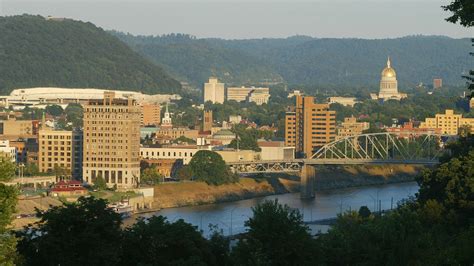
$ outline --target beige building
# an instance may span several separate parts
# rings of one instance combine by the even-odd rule
[[[159,138],[166,137],[173,140],[183,136],[187,138],[195,140],[198,138],[199,134],[199,130],[184,128],[159,128],[155,133],[156,138]]]
[[[144,126],[156,126],[160,124],[161,116],[161,109],[159,104],[154,104],[146,103],[142,105],[142,110],[141,125]]]
[[[198,147],[194,145],[184,146],[178,145],[180,146],[171,146],[158,148],[148,147],[141,147],[140,152],[141,158],[149,160],[154,159],[156,160],[161,159],[181,159],[184,165],[190,164],[189,163],[196,152],[199,151]]]
[[[291,160],[295,158],[295,147],[289,147],[284,145],[286,144],[282,141],[258,141],[258,144],[261,150],[260,152],[260,156],[261,160]]]
[[[17,162],[17,151],[16,147],[10,146],[10,144],[9,140],[0,140],[0,157],[9,158],[10,158],[11,161],[15,163]]]
[[[249,100],[248,100],[251,104],[253,101],[257,105],[267,104],[270,98],[270,94],[267,92],[257,91],[253,91],[249,96]]]
[[[296,148],[296,152],[303,156],[309,157],[320,147],[334,140],[336,136],[336,118],[335,120],[336,112],[329,109],[329,104],[316,104],[313,97],[309,97],[296,96],[296,105],[294,109],[287,112],[285,120],[285,146],[292,146]]]
[[[265,103],[268,103],[270,96],[269,92],[269,88],[255,87],[229,87],[227,90],[227,100],[229,101],[233,100],[239,102],[254,102],[258,105],[261,105]]]
[[[346,117],[348,118],[344,118],[344,122],[340,123],[342,124],[337,127],[337,135],[336,139],[340,139],[346,137],[354,136],[362,134],[364,130],[366,130],[370,128],[370,123],[368,122],[358,122],[356,118],[354,117]]]
[[[391,67],[391,63],[390,58],[388,58],[387,65],[383,70],[381,74],[380,86],[380,90],[378,95],[374,94],[371,94],[372,99],[381,99],[385,101],[388,100],[400,100],[407,97],[407,94],[398,92],[398,85],[397,78],[395,70]]]
[[[220,83],[217,78],[210,77],[208,82],[204,84],[204,103],[209,101],[213,103],[219,103],[223,104],[224,102],[224,97],[225,85],[224,83]]]
[[[40,172],[45,173],[53,173],[56,168],[66,171],[71,176],[77,179],[82,179],[82,152],[83,136],[80,131],[53,130],[49,128],[45,127],[39,131],[38,142],[38,167]]]
[[[9,115],[7,120],[0,120],[0,136],[8,138],[8,137],[23,138],[32,137],[36,133],[34,127],[34,120],[17,120],[14,115]]]
[[[221,156],[226,163],[233,162],[243,161],[248,162],[260,160],[260,153],[252,150],[243,150],[227,149],[229,150],[214,151],[217,153]]]
[[[426,118],[425,121],[420,124],[420,128],[435,129],[440,129],[442,134],[457,135],[460,127],[465,126],[469,126],[471,129],[471,134],[474,130],[474,118],[463,118],[461,114],[454,114],[454,110],[447,109],[444,114],[436,114],[434,118]]]
[[[348,106],[352,107],[357,103],[360,101],[357,101],[355,97],[329,97],[328,100],[328,102],[330,105],[336,103],[346,106]]]
[[[116,185],[120,189],[135,187],[140,179],[140,122],[141,108],[133,98],[122,99],[116,98],[114,92],[104,92],[104,99],[96,100],[90,100],[88,104],[84,106],[84,135],[83,170],[84,182],[93,183],[97,177],[103,177],[109,187]]]

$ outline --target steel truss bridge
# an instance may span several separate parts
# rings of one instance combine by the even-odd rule
[[[429,165],[438,164],[439,158],[444,152],[445,145],[453,136],[437,134],[421,134],[418,132],[406,132],[398,133],[387,132],[381,133],[362,134],[355,136],[345,137],[324,145],[308,158],[302,159],[267,161],[235,162],[228,163],[232,172],[240,174],[275,173],[292,173],[299,174],[301,178],[301,198],[314,198],[315,170],[312,166],[321,165],[349,165],[372,164],[406,164]]]
[[[319,149],[307,159],[301,159],[269,161],[233,162],[227,164],[234,173],[246,174],[267,173],[299,173],[305,165],[349,165],[372,164],[408,164],[431,165],[438,163],[438,159],[444,152],[444,147],[446,142],[454,137],[453,136],[438,134],[421,134],[418,132],[405,132],[399,133],[386,132],[378,133],[364,134],[342,138],[334,141],[323,146]]]

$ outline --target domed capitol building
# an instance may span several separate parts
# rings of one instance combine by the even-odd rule
[[[391,66],[390,58],[387,59],[387,66],[383,70],[381,74],[380,87],[379,95],[375,94],[371,94],[372,99],[393,100],[400,100],[407,97],[407,93],[398,93],[398,84],[395,70]]]

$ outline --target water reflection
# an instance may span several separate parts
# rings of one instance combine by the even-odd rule
[[[210,234],[209,225],[217,225],[226,235],[240,233],[245,231],[244,223],[252,214],[251,208],[264,200],[268,200],[278,199],[280,203],[286,204],[293,208],[298,208],[303,215],[305,221],[312,221],[336,217],[338,213],[344,212],[348,210],[357,210],[362,206],[368,206],[371,211],[395,208],[398,202],[409,197],[414,195],[418,190],[418,185],[415,182],[391,184],[386,185],[343,189],[319,192],[316,193],[316,198],[312,200],[304,199],[300,199],[299,193],[276,195],[233,202],[189,207],[166,209],[153,213],[140,215],[144,217],[149,217],[153,215],[162,215],[167,217],[171,221],[175,221],[181,219],[198,227],[207,236]],[[311,226],[313,231],[328,229],[327,226],[315,226]]]

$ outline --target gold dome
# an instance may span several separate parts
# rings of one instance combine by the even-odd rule
[[[396,73],[394,69],[390,67],[392,66],[391,65],[390,58],[388,58],[387,63],[387,67],[383,69],[382,74],[381,72],[382,77],[396,77]]]

